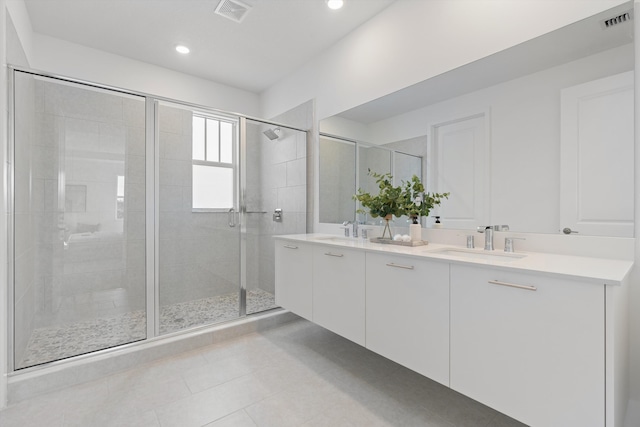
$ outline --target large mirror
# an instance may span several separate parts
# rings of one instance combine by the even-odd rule
[[[452,193],[439,210],[444,228],[474,228],[479,225],[507,224],[512,231],[544,233],[578,233],[590,235],[633,237],[633,80],[634,60],[632,8],[634,3],[630,2],[592,17],[331,117],[321,120],[320,132],[424,156],[423,176],[429,191]],[[354,210],[353,201],[348,197],[329,199],[320,197],[319,211],[340,211],[346,203],[345,213]],[[342,222],[342,217],[333,219],[320,215],[320,223]],[[395,166],[395,173],[402,173],[404,166]],[[319,181],[327,179],[321,167]],[[396,145],[410,144],[406,151]]]

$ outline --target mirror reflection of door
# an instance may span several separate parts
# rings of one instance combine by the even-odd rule
[[[634,170],[634,97],[633,72],[627,72],[567,88],[561,92],[561,163],[560,232],[604,236],[633,237],[634,201],[633,182]]]
[[[488,200],[489,192],[489,175],[487,140],[485,132],[486,122],[486,115],[482,114],[432,126],[432,137],[429,152],[428,166],[429,176],[428,191],[441,193],[446,192],[451,193],[448,200],[433,213],[439,215],[445,228],[471,229],[487,223],[489,219],[489,204]]]

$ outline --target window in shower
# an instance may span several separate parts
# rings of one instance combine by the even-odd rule
[[[221,210],[227,211],[235,206],[234,200],[235,190],[234,142],[236,123],[219,118],[193,114],[192,146],[192,207],[194,211]]]

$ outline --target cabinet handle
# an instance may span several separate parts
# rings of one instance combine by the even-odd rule
[[[414,266],[410,265],[409,266],[405,265],[396,264],[392,262],[391,263],[387,263],[386,265],[392,267],[405,269],[412,270],[414,269]]]
[[[297,246],[289,245],[285,245],[287,244],[283,245],[284,248],[293,249],[298,249],[298,247]]]
[[[341,254],[335,254],[330,252],[326,252],[328,253],[325,253],[325,255],[335,257],[342,257],[345,255]]]
[[[503,286],[511,287],[520,289],[533,291],[537,291],[537,288],[534,286],[522,285],[505,282],[500,281],[496,280],[489,280],[488,283]]]

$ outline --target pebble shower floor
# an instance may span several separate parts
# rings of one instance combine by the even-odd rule
[[[31,336],[23,360],[16,366],[27,367],[120,345],[146,338],[146,315],[142,309],[122,314],[52,327],[35,329]],[[239,309],[238,293],[207,298],[160,307],[160,333],[164,334],[202,325],[217,323],[237,318]],[[274,295],[259,289],[247,290],[247,314],[256,313],[276,307]]]

